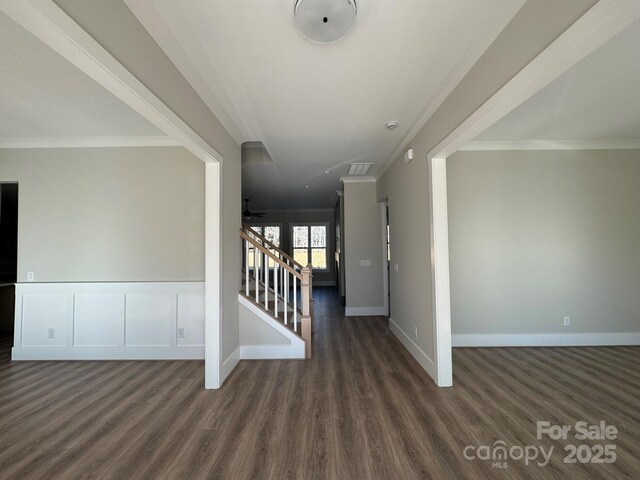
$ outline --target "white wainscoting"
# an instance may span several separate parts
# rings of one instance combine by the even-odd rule
[[[168,359],[204,359],[204,282],[110,283],[24,283],[16,285],[15,334],[12,360],[87,360]],[[183,334],[178,338],[178,330]]]

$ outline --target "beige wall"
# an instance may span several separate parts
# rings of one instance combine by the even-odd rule
[[[396,162],[390,167],[378,189],[379,198],[387,198],[389,203],[389,216],[391,255],[390,284],[391,299],[390,304],[390,317],[414,342],[426,354],[433,359],[434,348],[432,310],[432,283],[430,265],[430,236],[428,174],[426,161],[414,161],[410,163]],[[418,330],[418,337],[415,336],[415,326]]]
[[[293,224],[327,224],[328,228],[327,234],[328,246],[327,260],[329,268],[327,272],[314,271],[313,278],[314,285],[321,286],[330,286],[335,285],[335,216],[333,210],[301,210],[299,211],[278,211],[266,212],[264,216],[260,218],[255,218],[243,221],[250,225],[279,225],[281,228],[281,247],[287,254],[292,255],[292,248],[291,229]]]
[[[26,282],[28,272],[33,272],[36,282],[177,281],[204,281],[204,164],[182,147],[148,147],[142,148],[26,149],[0,150],[0,181],[17,181],[19,185],[19,215],[18,282]]]
[[[291,345],[290,340],[273,328],[266,322],[251,311],[240,302],[238,305],[239,310],[240,338],[240,345],[245,346],[270,346]]]
[[[382,267],[382,241],[380,208],[376,198],[376,183],[372,181],[359,183],[344,182],[344,225],[346,308],[363,308],[382,307],[384,302],[383,296]],[[361,260],[371,260],[371,266],[361,266]]]
[[[526,151],[458,152],[447,160],[448,182],[452,330],[454,334],[597,333],[602,332],[640,332],[640,254],[640,150],[592,151]],[[563,327],[563,316],[571,316],[571,327]]]
[[[221,294],[222,312],[221,330],[222,358],[225,359],[235,351],[239,344],[237,293],[240,288],[240,243],[237,236],[241,220],[241,152],[240,147],[219,121],[122,0],[55,0],[56,4],[85,30],[211,146],[223,156],[222,177],[223,190],[222,195],[222,278],[223,285]]]
[[[528,0],[518,13],[490,46],[424,126],[410,142],[416,160],[407,165],[403,161],[403,153],[394,159],[392,164],[377,180],[377,196],[379,200],[388,198],[390,205],[390,219],[392,258],[399,259],[399,271],[391,273],[391,317],[432,361],[434,351],[432,302],[429,249],[429,184],[426,159],[429,152],[542,51],[594,4],[596,0],[569,0],[563,3],[552,0]],[[410,331],[413,325],[418,326],[418,338]]]

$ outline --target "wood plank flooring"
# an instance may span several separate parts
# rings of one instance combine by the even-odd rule
[[[345,318],[332,290],[319,290],[315,295],[316,326],[312,361],[242,361],[219,392],[203,389],[204,363],[183,361],[140,362],[10,362],[10,339],[3,338],[0,345],[0,478],[5,479],[308,479],[492,479],[547,478],[598,479],[640,478],[640,347],[574,348],[463,349],[454,351],[454,388],[438,389],[388,329],[386,319],[379,317]],[[536,420],[572,425],[581,420],[597,424],[601,419],[619,429],[616,445],[617,461],[612,464],[563,464],[564,446],[572,441],[536,440]],[[509,460],[507,469],[492,468],[491,461],[465,460],[462,450],[468,445],[491,445],[501,439],[509,445],[555,447],[550,464],[544,467]]]

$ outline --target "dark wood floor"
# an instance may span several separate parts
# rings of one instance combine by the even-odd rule
[[[329,290],[316,293],[317,327],[314,340],[314,358],[309,361],[263,361],[241,362],[220,391],[203,390],[203,362],[10,362],[10,339],[3,339],[0,348],[0,478],[9,479],[103,478],[108,479],[303,479],[307,478],[364,479],[466,479],[569,478],[573,479],[640,478],[640,347],[599,348],[467,349],[454,351],[454,388],[438,389],[388,330],[385,318],[345,318],[334,294]],[[536,420],[562,424],[605,421],[620,429],[616,445],[617,460],[614,464],[564,465],[563,441],[536,440]],[[521,461],[510,461],[507,469],[492,468],[491,462],[464,460],[463,449],[468,445],[491,445],[500,439],[511,445],[556,446],[549,466],[524,466]]]

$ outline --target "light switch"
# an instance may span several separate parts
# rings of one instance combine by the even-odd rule
[[[395,272],[398,272],[399,266],[398,268],[398,264],[394,264],[394,268]]]

